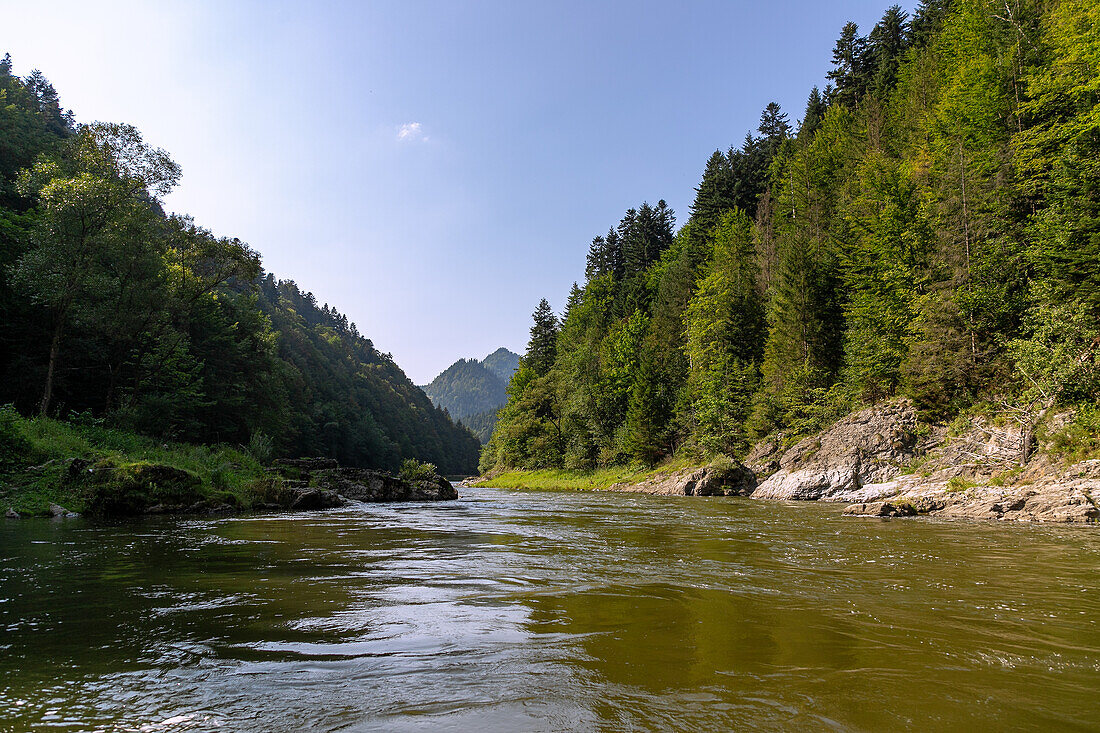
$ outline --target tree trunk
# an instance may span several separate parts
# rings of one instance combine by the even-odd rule
[[[46,416],[51,402],[55,368],[58,357],[61,338],[63,327],[63,320],[59,319],[54,331],[51,344],[48,363],[46,379],[43,395],[39,408],[39,415]]]

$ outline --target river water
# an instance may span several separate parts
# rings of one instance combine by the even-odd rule
[[[0,520],[0,731],[550,731],[899,730],[1100,730],[1100,530],[1081,528],[845,518],[837,506],[596,493],[560,493],[465,489],[461,501],[430,505],[377,505],[320,513],[104,524],[75,520]]]

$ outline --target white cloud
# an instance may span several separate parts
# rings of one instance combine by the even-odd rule
[[[426,142],[429,138],[424,134],[421,123],[417,122],[410,122],[400,126],[397,133],[398,140],[407,141],[411,141]]]

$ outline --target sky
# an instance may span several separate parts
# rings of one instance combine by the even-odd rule
[[[523,353],[533,312],[542,297],[560,311],[573,281],[582,281],[588,244],[641,202],[665,199],[684,223],[707,158],[714,150],[739,145],[769,101],[778,101],[793,123],[801,116],[811,86],[824,86],[834,42],[848,19],[867,33],[887,7],[887,2],[798,0],[702,2],[432,2],[413,0],[346,2],[145,1],[127,2],[0,0],[0,53],[11,52],[15,74],[42,69],[79,121],[128,122],[141,130],[147,143],[166,149],[183,169],[182,183],[164,200],[167,210],[188,214],[218,235],[239,237],[261,253],[265,268],[345,313],[381,351],[390,353],[415,383],[425,384],[459,357],[482,358],[500,346]]]

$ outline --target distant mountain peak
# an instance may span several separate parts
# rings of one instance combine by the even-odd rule
[[[494,373],[503,381],[507,384],[518,367],[520,356],[503,347],[501,347],[485,357],[482,363],[484,367]]]
[[[507,402],[507,386],[518,365],[520,356],[502,346],[481,360],[460,358],[422,388],[435,406],[446,409],[454,420],[468,422],[483,441],[487,442],[495,423],[495,412]]]

